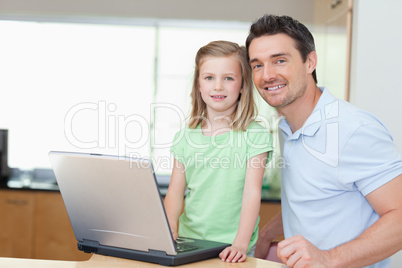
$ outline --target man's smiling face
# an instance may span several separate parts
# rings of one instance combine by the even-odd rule
[[[304,63],[299,51],[296,48],[296,43],[292,38],[285,34],[280,33],[273,35],[266,35],[253,39],[249,47],[249,56],[253,74],[254,83],[263,99],[269,104],[279,110],[291,104],[305,93],[307,88],[308,79],[311,75],[312,71],[309,67],[309,62],[308,58]]]

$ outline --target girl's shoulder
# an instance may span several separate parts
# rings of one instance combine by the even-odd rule
[[[259,121],[254,121],[248,126],[247,131],[255,129],[258,130],[264,130],[269,131],[267,127],[263,126]]]
[[[185,137],[189,136],[190,134],[193,135],[196,133],[202,133],[200,126],[199,124],[196,128],[191,128],[187,125],[186,125],[182,127],[175,133],[174,138],[174,140],[177,140],[178,138]]]
[[[270,130],[268,127],[270,126],[266,126],[257,121],[253,121],[246,130],[245,135],[249,139],[260,139],[265,140],[269,143],[272,139],[272,135]]]
[[[190,128],[187,124],[183,126],[176,132],[176,134],[190,132],[200,132],[201,130],[201,124],[198,125],[194,128]]]

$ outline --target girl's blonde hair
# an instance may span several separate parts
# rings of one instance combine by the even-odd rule
[[[205,102],[202,100],[199,89],[199,77],[200,67],[207,57],[227,57],[232,56],[236,58],[240,64],[242,75],[242,85],[243,91],[239,96],[238,104],[231,118],[231,129],[238,131],[245,131],[254,119],[256,112],[256,107],[253,96],[253,85],[251,68],[248,61],[246,48],[235,43],[227,41],[213,41],[199,49],[196,55],[195,62],[195,68],[191,95],[192,101],[192,110],[188,124],[189,128],[195,128],[207,118],[207,111]]]

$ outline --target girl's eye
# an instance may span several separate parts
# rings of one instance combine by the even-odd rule
[[[204,80],[210,80],[214,79],[210,76],[208,76],[204,78],[206,79]]]
[[[226,77],[225,80],[230,80],[230,81],[235,79],[231,78],[233,77]]]

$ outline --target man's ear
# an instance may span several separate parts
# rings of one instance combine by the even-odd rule
[[[317,65],[317,53],[315,51],[311,51],[307,56],[307,61],[306,61],[308,65],[307,65],[309,72],[310,73],[314,73],[312,72],[316,69]]]

